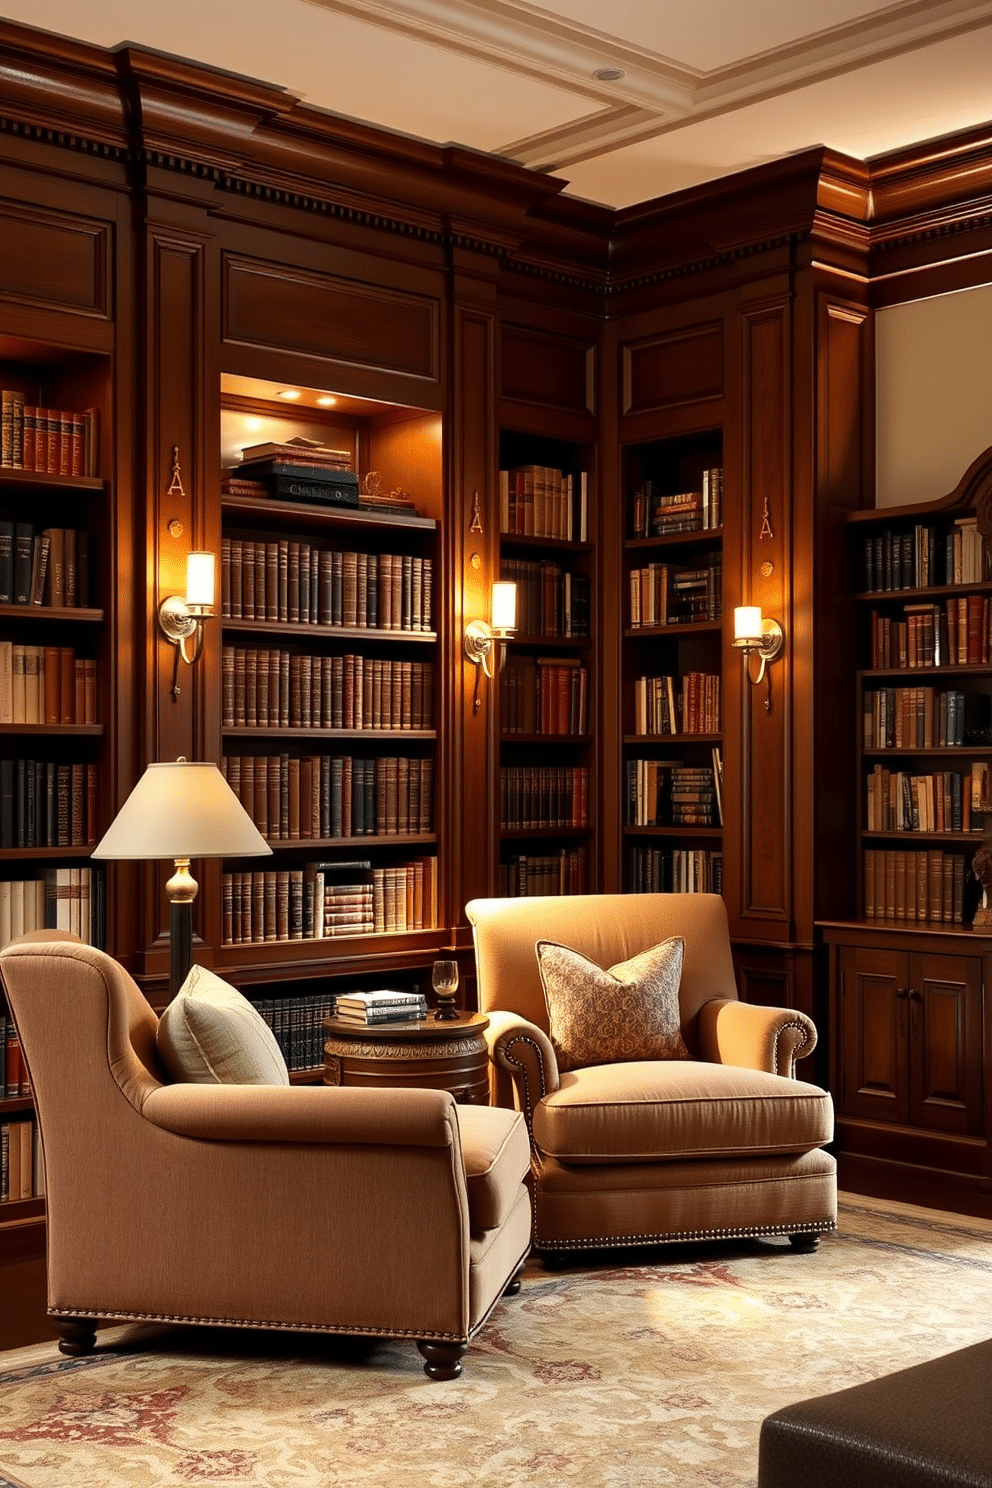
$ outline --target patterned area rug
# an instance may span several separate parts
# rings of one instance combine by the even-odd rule
[[[100,1334],[100,1352],[86,1360],[64,1360],[50,1344],[0,1355],[0,1486],[19,1488],[174,1488],[194,1484],[297,1488],[426,1485],[451,1488],[581,1485],[586,1488],[732,1487],[756,1482],[758,1432],[763,1416],[787,1402],[851,1385],[987,1337],[992,1269],[992,1223],[847,1196],[842,1203],[840,1231],[811,1256],[794,1255],[779,1242],[659,1249],[647,1257],[600,1258],[555,1274],[531,1263],[520,1296],[502,1304],[469,1352],[459,1381],[431,1383],[412,1344],[352,1343],[285,1335],[127,1326]]]

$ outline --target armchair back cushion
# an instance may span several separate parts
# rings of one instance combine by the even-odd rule
[[[172,1002],[164,1009],[157,1031],[157,1047],[172,1079],[190,1083],[256,1085],[290,1085],[286,1064],[274,1034],[254,1006],[239,992],[206,967],[194,965]]]
[[[538,940],[554,941],[571,948],[603,968],[626,962],[673,936],[683,938],[685,947],[679,993],[682,1038],[690,1055],[698,1056],[697,1020],[701,1006],[712,998],[737,999],[725,904],[720,896],[708,894],[591,895],[596,911],[582,914],[577,896],[472,900],[466,910],[474,929],[480,1006],[485,1013],[499,1008],[519,1015],[550,1034],[550,1024],[536,951]]]

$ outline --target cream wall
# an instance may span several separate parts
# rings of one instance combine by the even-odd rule
[[[881,309],[876,314],[876,505],[880,507],[934,500],[952,491],[973,459],[992,444],[992,284],[959,292]]]

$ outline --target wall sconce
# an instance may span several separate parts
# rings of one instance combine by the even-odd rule
[[[779,655],[784,643],[784,633],[781,625],[773,619],[763,617],[759,606],[743,606],[734,609],[734,646],[743,650],[745,671],[749,681],[758,686],[766,675],[767,664]],[[767,693],[764,705],[766,713],[771,711],[771,676],[767,674]],[[760,663],[757,675],[753,674],[750,664],[751,653],[758,653]]]
[[[214,615],[215,575],[215,558],[213,553],[193,551],[187,555],[186,588],[185,596],[170,596],[163,600],[159,609],[159,624],[164,635],[176,648],[172,693],[174,699],[179,697],[178,670],[180,656],[187,665],[194,665],[201,655],[204,635],[203,620]],[[194,643],[191,655],[186,646],[192,638]]]
[[[482,620],[470,621],[466,626],[464,642],[465,655],[477,666],[472,712],[477,714],[481,701],[479,694],[480,677],[482,673],[491,680],[502,670],[506,659],[506,642],[510,634],[516,627],[516,584],[511,582],[495,582],[492,587],[492,624]]]

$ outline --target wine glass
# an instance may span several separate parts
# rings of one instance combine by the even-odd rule
[[[441,1021],[450,1021],[457,1020],[459,1016],[455,1001],[459,981],[457,961],[452,960],[438,960],[433,963],[432,985],[436,995],[437,1004],[434,1019]]]

